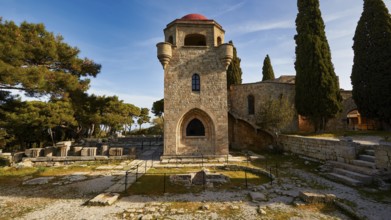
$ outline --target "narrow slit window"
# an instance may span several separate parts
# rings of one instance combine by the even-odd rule
[[[249,115],[253,115],[255,113],[255,109],[254,96],[252,95],[250,95],[247,97],[248,101],[248,113]]]
[[[192,91],[200,91],[200,76],[197,74],[193,74],[192,79]]]

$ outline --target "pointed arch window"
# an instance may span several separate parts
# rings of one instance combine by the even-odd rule
[[[192,91],[200,91],[200,76],[197,74],[193,74],[192,79]]]
[[[205,128],[203,124],[200,120],[195,118],[196,119],[191,120],[189,124],[187,125],[186,132],[186,136],[205,136]]]
[[[247,102],[248,100],[248,114],[250,115],[254,115],[255,111],[255,105],[254,101],[255,103],[254,96],[252,95],[248,95],[247,100],[248,98]]]

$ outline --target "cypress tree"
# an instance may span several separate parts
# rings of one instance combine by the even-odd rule
[[[341,96],[339,90],[339,83],[333,67],[329,45],[324,31],[325,27],[319,7],[319,0],[298,0],[298,14],[296,20],[296,25],[297,35],[295,35],[296,47],[295,51],[296,55],[295,68],[296,72],[295,99],[295,105],[298,113],[303,116],[307,117],[315,127],[315,131],[319,132],[324,131],[327,121],[338,113],[341,109]]]
[[[242,71],[240,65],[241,60],[237,55],[237,51],[235,47],[233,47],[233,58],[226,72],[227,72],[227,88],[229,89],[231,84],[232,85],[241,84],[242,82]],[[232,40],[228,42],[231,44],[233,44]]]
[[[384,123],[389,125],[391,122],[391,36],[391,18],[388,10],[382,0],[364,0],[364,4],[363,11],[355,32],[353,48],[354,52],[354,61],[351,78],[353,89],[353,98],[361,115],[371,118],[380,120]]]
[[[266,56],[263,63],[262,74],[263,76],[262,81],[268,80],[271,79],[275,79],[273,68],[271,64],[271,61],[269,55],[266,55]]]

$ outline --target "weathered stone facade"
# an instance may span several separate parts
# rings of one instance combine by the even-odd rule
[[[227,82],[226,69],[232,58],[232,45],[224,43],[224,31],[218,23],[197,14],[190,14],[168,24],[164,30],[165,42],[157,44],[158,58],[164,68],[164,112],[165,116],[164,133],[164,157],[178,156],[223,155],[228,154],[228,145],[233,148],[259,150],[273,143],[277,134],[262,130],[257,125],[257,118],[262,105],[270,99],[286,98],[293,106],[295,91],[295,76],[282,76],[277,79],[261,82],[238,85],[234,85],[227,91]],[[344,109],[337,117],[329,122],[327,130],[341,130],[347,128],[346,121],[348,112],[356,108],[349,92],[342,91]],[[281,130],[285,132],[309,131],[314,129],[305,118],[295,115],[287,126]],[[199,135],[192,135],[188,133],[196,120],[202,131]],[[250,97],[252,101],[252,111],[249,110]]]
[[[227,98],[226,69],[232,57],[232,45],[222,44],[224,37],[224,31],[219,24],[214,21],[203,18],[189,19],[185,17],[169,23],[164,31],[166,42],[158,44],[158,56],[164,68],[164,98],[165,102],[164,109],[165,118],[164,131],[164,156],[196,156],[203,155],[216,156],[228,154],[228,109]],[[192,135],[188,133],[194,120],[201,122],[202,134]],[[159,47],[170,44],[171,48],[164,49]],[[198,81],[194,81],[194,75],[198,75]]]
[[[269,98],[276,99],[283,97],[288,99],[294,107],[295,85],[295,76],[282,76],[274,80],[269,80],[261,82],[236,85],[231,86],[229,93],[229,113],[237,120],[232,122],[244,121],[254,128],[254,132],[258,130],[256,124],[259,113],[261,107]],[[337,114],[335,118],[329,120],[326,129],[328,131],[335,131],[348,130],[349,126],[347,123],[347,117],[348,113],[357,108],[352,97],[351,91],[347,91],[341,90],[342,102],[342,111]],[[314,131],[314,128],[309,121],[297,114],[292,120],[292,122],[282,129],[282,132],[295,132],[299,131],[308,132]],[[248,110],[249,106],[248,99],[249,95],[254,97],[254,113],[250,115]],[[230,123],[230,131],[233,130],[231,134],[236,134],[236,123]]]

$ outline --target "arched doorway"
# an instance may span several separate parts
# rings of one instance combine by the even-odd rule
[[[215,152],[215,127],[213,122],[210,116],[206,112],[196,108],[189,111],[184,115],[178,123],[176,134],[177,138],[177,150],[176,148],[177,155],[193,155],[197,156],[201,155],[213,155]]]
[[[347,128],[350,130],[374,130],[377,128],[376,121],[372,120],[362,116],[361,115],[357,109],[355,109],[348,112],[347,117]]]

